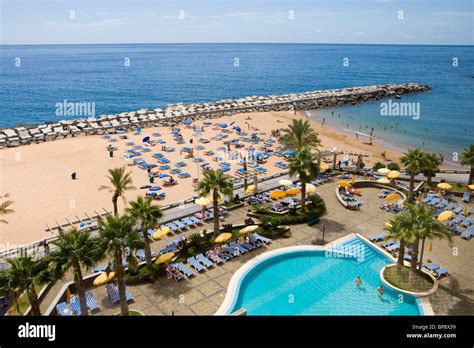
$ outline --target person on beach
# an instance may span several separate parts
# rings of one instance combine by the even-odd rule
[[[359,287],[362,285],[362,280],[360,276],[357,276],[355,279],[355,284],[358,288]]]
[[[72,180],[76,180],[77,177],[77,173],[76,172],[72,172],[71,174],[71,178]]]
[[[149,175],[149,181],[150,183],[154,183],[154,176],[153,175]]]
[[[325,121],[325,117],[323,117],[322,123],[322,127],[324,127]]]
[[[359,139],[358,134],[356,131],[355,133],[357,141]]]
[[[49,243],[48,243],[46,239],[45,239],[43,243],[43,246],[45,254],[48,254],[50,251]]]
[[[386,157],[386,153],[384,150],[382,153],[382,157],[385,161]]]

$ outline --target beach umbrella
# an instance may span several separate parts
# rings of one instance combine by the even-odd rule
[[[260,227],[257,225],[250,225],[248,226],[247,226],[239,231],[240,234],[245,234],[250,233],[255,231]]]
[[[151,185],[145,185],[143,186],[142,186],[138,189],[147,189],[151,188]]]
[[[109,272],[107,275],[107,272],[101,272],[101,274],[94,279],[93,284],[94,286],[102,285],[113,279],[115,276],[115,272]]]
[[[228,125],[224,123],[219,125],[221,126],[219,127],[223,128],[227,128],[228,126]]]
[[[386,178],[380,178],[382,179],[377,179],[377,182],[383,184],[390,184],[390,180]]]
[[[453,212],[449,210],[443,212],[437,217],[438,221],[443,222],[451,218],[453,214]]]
[[[310,184],[305,184],[306,192],[308,193],[312,193],[316,192],[316,187],[314,185]]]
[[[377,170],[378,173],[384,175],[386,175],[391,171],[387,168],[381,168]]]
[[[193,121],[191,120],[193,119],[186,119],[182,122],[186,125],[191,125]]]
[[[215,238],[214,242],[217,243],[222,243],[227,241],[231,239],[232,238],[232,234],[230,233],[221,233]]]
[[[384,199],[386,201],[390,201],[394,200],[399,199],[401,198],[400,194],[396,193],[391,194],[387,195]]]
[[[389,179],[393,179],[398,178],[401,174],[400,172],[396,170],[393,170],[388,172],[387,176]]]
[[[194,201],[195,203],[196,204],[203,207],[208,205],[210,203],[210,199],[209,199],[205,197],[201,197],[199,198]]]
[[[468,187],[470,190],[474,190],[474,184],[470,184],[472,185],[468,185]]]
[[[150,141],[150,136],[147,136],[143,138],[142,141],[142,142],[146,142]]]
[[[446,183],[438,183],[437,186],[439,189],[445,190],[449,190],[453,188],[452,187],[450,184]]]
[[[328,164],[322,163],[320,165],[320,170],[325,171],[329,169],[330,168]]]
[[[428,247],[428,251],[431,252],[432,252],[432,244],[431,240]]]
[[[165,263],[170,260],[170,259],[174,257],[175,254],[171,252],[170,253],[166,253],[160,256],[156,259],[155,264],[161,264]]]
[[[295,156],[297,154],[297,150],[289,150],[282,153],[285,156]]]
[[[160,179],[168,177],[170,177],[170,174],[162,173],[164,174],[161,174],[158,176]]]
[[[301,193],[301,190],[298,188],[293,188],[286,190],[286,193],[290,195],[295,195]]]
[[[389,222],[385,222],[384,226],[387,228],[391,228],[393,225]]]
[[[238,132],[240,133],[241,132],[241,128],[239,126],[235,126],[234,129]]]
[[[162,228],[157,230],[152,236],[153,239],[156,240],[157,240],[163,237],[170,232],[170,228],[167,226],[163,226]]]
[[[245,192],[247,194],[249,194],[255,191],[256,187],[257,186],[253,184],[249,186],[248,186]]]
[[[350,187],[352,186],[351,183],[344,181],[340,180],[342,181],[338,181],[338,186],[346,187]]]
[[[279,180],[279,185],[286,186],[291,186],[293,184],[292,180],[286,179],[281,179],[283,180]]]
[[[270,197],[275,199],[282,198],[286,196],[286,192],[284,191],[275,191],[270,193]]]
[[[149,191],[157,191],[161,190],[161,187],[157,186],[153,186],[149,188]]]

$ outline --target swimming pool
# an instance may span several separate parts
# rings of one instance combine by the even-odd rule
[[[217,314],[229,314],[241,308],[245,308],[248,315],[419,315],[423,313],[415,297],[397,292],[385,287],[385,295],[381,298],[377,295],[376,288],[382,284],[379,275],[381,269],[394,261],[357,236],[334,245],[333,249],[345,252],[347,254],[328,254],[328,250],[312,250],[308,248],[279,253],[263,259],[237,279],[234,294],[227,294],[226,299]],[[354,282],[356,276],[362,277],[362,285],[357,287]],[[359,252],[355,258],[354,250]],[[227,296],[233,296],[229,300]]]

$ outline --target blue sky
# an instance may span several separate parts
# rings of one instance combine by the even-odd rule
[[[76,44],[99,43],[153,43],[210,42],[276,42],[397,44],[474,44],[473,0],[175,0],[1,0],[1,32],[3,44]],[[399,11],[403,11],[403,19],[399,19]],[[72,10],[75,18],[70,18]]]

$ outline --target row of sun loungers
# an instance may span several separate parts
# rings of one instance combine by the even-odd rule
[[[263,245],[267,245],[271,243],[271,240],[256,233],[249,235],[249,243],[233,241],[228,245],[224,245],[219,249],[216,248],[208,251],[204,254],[199,254],[195,256],[188,258],[187,262],[193,270],[199,273],[204,271],[219,264],[222,264],[233,258],[252,250]],[[188,266],[181,262],[170,265],[167,269],[167,274],[177,281],[179,281],[190,277],[194,275],[194,273]]]

